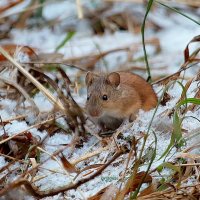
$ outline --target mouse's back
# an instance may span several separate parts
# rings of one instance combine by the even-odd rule
[[[130,86],[135,88],[135,89],[138,93],[140,96],[142,103],[142,109],[146,111],[151,109],[155,107],[157,104],[157,97],[151,85],[144,80],[143,78],[138,75],[128,72],[117,72],[120,74],[121,84],[130,85]]]

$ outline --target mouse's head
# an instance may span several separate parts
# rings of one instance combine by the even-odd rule
[[[91,117],[98,118],[104,115],[108,115],[115,111],[117,107],[117,100],[119,100],[120,95],[120,91],[119,87],[120,83],[120,77],[119,73],[115,72],[113,72],[107,75],[100,74],[100,75],[95,74],[91,72],[88,72],[85,79],[85,82],[87,86],[87,96],[86,109],[88,113]]]

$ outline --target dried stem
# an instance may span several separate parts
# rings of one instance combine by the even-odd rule
[[[35,196],[43,197],[55,195],[61,192],[63,192],[67,191],[71,189],[75,189],[81,185],[93,179],[99,175],[100,175],[103,170],[105,169],[115,160],[121,155],[125,152],[124,151],[123,149],[120,149],[120,151],[116,152],[116,154],[104,165],[97,171],[93,174],[92,175],[78,181],[79,182],[74,183],[70,183],[69,185],[57,188],[58,189],[53,189],[45,191],[39,191],[38,188],[31,183],[26,179],[23,178],[16,181],[15,181],[8,186],[4,188],[4,189],[0,191],[0,196],[3,196],[9,189],[18,187],[22,185],[26,185],[25,186],[29,192]]]

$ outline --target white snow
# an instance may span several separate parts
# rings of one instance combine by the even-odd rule
[[[40,92],[38,93],[34,96],[34,101],[41,112],[50,111],[53,109],[53,106],[51,102]]]
[[[180,67],[184,59],[183,51],[189,41],[195,36],[199,34],[199,26],[185,18],[174,13],[167,17],[167,14],[164,8],[157,8],[158,12],[151,12],[149,18],[162,27],[158,32],[150,31],[146,31],[146,39],[156,37],[160,40],[161,50],[157,55],[155,49],[152,45],[147,45],[147,51],[151,66],[158,67],[158,69],[152,70],[153,76],[166,75],[176,72]],[[65,59],[76,57],[96,54],[118,48],[123,48],[127,47],[136,48],[134,52],[133,59],[143,57],[141,41],[141,35],[124,31],[117,31],[113,34],[107,33],[101,36],[95,36],[91,34],[91,29],[84,32],[78,32],[59,52],[63,54]],[[166,106],[159,106],[154,118],[145,147],[146,152],[150,146],[154,149],[154,144],[155,138],[152,131],[156,131],[157,141],[157,148],[156,158],[152,165],[151,170],[163,163],[163,159],[159,159],[169,145],[171,135],[173,128],[173,117],[166,115],[167,111],[174,108],[182,93],[182,87],[176,83],[169,87],[168,93],[171,98],[166,104]],[[19,45],[27,45],[35,48],[40,52],[54,52],[56,48],[65,37],[67,33],[58,29],[53,30],[47,26],[42,28],[26,29],[13,29],[11,32],[11,38],[2,42],[8,41]],[[40,158],[41,162],[45,161],[52,154],[56,151],[66,146],[63,154],[69,161],[76,160],[102,147],[102,143],[94,136],[88,135],[88,140],[83,142],[83,146],[78,148],[70,146],[73,137],[73,133],[68,134],[58,130],[54,135],[48,137],[45,141],[42,147],[47,153],[41,151]],[[63,194],[66,199],[80,199],[87,198],[95,194],[101,189],[112,183],[116,185],[120,184],[119,180],[125,170],[125,166],[128,154],[122,156],[106,169],[101,175],[82,185],[76,190],[71,190]],[[50,157],[39,169],[35,177],[35,184],[42,190],[50,190],[70,183],[75,175],[74,173],[69,175],[58,163]],[[129,127],[122,131],[124,139],[117,139],[117,144],[125,144],[129,138],[134,137],[139,138],[143,133],[147,133],[150,121],[154,113],[155,109],[148,112],[140,111],[137,118],[132,125],[125,123],[124,127]],[[67,20],[70,15],[77,19],[75,1],[53,1],[44,7],[43,15],[46,20],[51,20],[57,18]],[[104,62],[97,62],[98,70],[116,70],[117,67],[123,66],[127,59],[127,53],[119,51],[105,57],[106,67]],[[14,100],[4,99],[0,99],[0,115],[3,121],[13,117],[17,115],[16,110],[17,102]],[[14,120],[0,129],[0,136],[4,134],[4,129],[9,136],[25,130],[31,126],[25,120]],[[182,123],[182,128],[188,131],[194,130],[200,127],[200,122],[194,118],[200,119],[200,109],[193,112],[187,112]],[[110,150],[101,152],[101,153],[79,163],[75,166],[80,170],[89,165],[96,164],[103,164],[108,153],[115,153]],[[39,92],[32,98],[41,112],[50,112],[54,106]],[[71,92],[78,104],[84,107],[86,96],[85,88],[81,88],[79,93]],[[187,97],[193,97],[197,91],[199,81],[194,81],[187,92]],[[36,137],[41,139],[48,133],[35,128],[29,131]],[[117,12],[133,5],[129,4],[117,4],[111,12]],[[84,5],[91,9],[99,5],[101,1],[93,1],[90,3],[83,1]],[[74,82],[77,70],[69,68],[66,72]],[[160,97],[165,86],[159,86],[155,85],[154,89]],[[198,64],[196,69],[186,72],[186,77],[192,78],[197,72]],[[175,147],[170,153],[166,161],[173,161],[176,153]],[[62,193],[51,197],[42,198],[45,200],[63,199]],[[26,55],[18,53],[16,59],[22,62],[27,60]],[[8,163],[3,156],[0,156],[0,169]],[[55,120],[65,127],[67,127],[65,120],[62,118]],[[84,177],[92,169],[82,172],[77,179],[78,180]],[[138,5],[132,10],[143,11],[143,7]],[[147,169],[147,162],[139,168],[141,171]],[[196,49],[200,43],[191,45],[190,50]],[[133,157],[129,164],[130,169],[134,165]],[[163,175],[169,174],[171,170],[163,170]],[[143,141],[141,139],[137,148],[140,150]],[[5,4],[6,1],[1,1],[0,6]],[[18,6],[22,9],[25,3]],[[146,77],[146,73],[143,72],[140,74]],[[181,83],[185,85],[187,81],[185,80]],[[17,177],[11,176],[11,181]],[[159,67],[167,66],[164,70]],[[80,78],[85,79],[82,73]],[[60,161],[59,155],[55,157]],[[51,73],[52,79],[55,74]],[[189,140],[187,145],[192,144]],[[111,146],[111,141],[107,143]],[[0,178],[4,175],[0,173]],[[108,158],[113,157],[109,154]],[[16,7],[12,12],[16,11]],[[130,175],[126,174],[127,178]],[[132,64],[138,64],[133,62]]]
[[[59,4],[55,1],[51,3],[44,7],[43,14],[44,18],[48,20],[52,20],[57,18],[58,19],[63,19],[67,20],[64,18],[70,17],[74,15],[76,15],[76,4],[72,1],[60,1]]]
[[[24,121],[20,122],[15,120],[13,121],[11,121],[13,122],[6,125],[5,125],[4,129],[5,127],[6,133],[10,136],[11,136],[16,133],[20,132],[27,129],[28,127],[27,123]]]

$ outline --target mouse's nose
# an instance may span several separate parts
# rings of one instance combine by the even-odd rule
[[[90,110],[89,114],[93,117],[98,117],[100,113],[98,110],[94,109]]]

